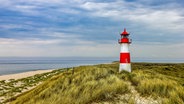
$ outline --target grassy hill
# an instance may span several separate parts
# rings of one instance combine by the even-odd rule
[[[11,99],[12,100],[11,104],[75,104],[88,104],[86,103],[100,104],[105,102],[108,103],[120,103],[118,104],[126,103],[131,104],[138,103],[142,104],[143,103],[149,103],[156,104],[160,103],[167,104],[184,104],[184,64],[167,64],[145,63],[133,63],[132,66],[133,71],[130,73],[124,72],[118,73],[119,63],[115,62],[111,64],[104,64],[89,66],[85,66],[75,67],[72,71],[72,69],[61,72],[60,74],[48,79],[43,83],[32,90]]]

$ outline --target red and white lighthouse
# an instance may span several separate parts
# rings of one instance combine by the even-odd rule
[[[124,31],[119,35],[121,35],[121,39],[119,39],[119,43],[121,47],[120,52],[120,61],[119,72],[121,72],[123,70],[130,72],[131,72],[131,65],[130,61],[131,63],[130,59],[129,44],[131,44],[131,41],[128,36],[129,36],[129,34],[126,30],[125,28]]]

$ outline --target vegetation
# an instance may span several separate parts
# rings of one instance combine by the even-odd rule
[[[39,74],[29,77],[16,80],[12,79],[8,80],[4,81],[6,80],[1,80],[0,83],[0,97],[3,99],[0,99],[0,103],[2,103],[4,101],[9,101],[10,98],[27,90],[28,89],[37,85],[41,82],[46,80],[51,77],[55,75],[57,75],[62,72],[62,71],[68,69],[66,68],[62,69],[55,70],[51,72],[40,74]]]
[[[184,64],[151,64],[146,63],[142,64],[138,63],[136,64],[134,64],[134,70],[130,78],[130,82],[131,81],[133,85],[135,85],[137,90],[141,95],[146,96],[153,96],[154,98],[158,98],[158,97],[162,98],[162,103],[167,104],[184,104]]]
[[[58,104],[62,102],[62,104],[74,104],[72,103],[82,104],[89,103],[93,101],[107,100],[111,99],[117,94],[121,94],[128,93],[129,91],[128,85],[121,79],[117,76],[117,66],[115,65],[108,66],[104,65],[99,65],[97,66],[83,66],[75,68],[75,72],[72,71],[74,70],[69,70],[60,74],[60,75],[54,77],[50,79],[38,87],[33,90],[22,96],[17,98],[12,104],[22,104],[26,102],[28,104],[41,104],[39,103],[46,104]],[[32,99],[29,98],[31,97]]]
[[[116,102],[120,103],[121,101],[124,103],[133,104],[138,102],[142,99],[146,99],[150,98],[157,103],[168,104],[184,104],[184,64],[152,63],[132,63],[132,69],[133,69],[132,73],[124,72],[118,73],[118,66],[119,68],[118,62],[115,62],[111,64],[104,64],[89,66],[82,66],[71,69],[64,71],[59,74],[52,77],[44,81],[43,83],[32,90],[22,94],[16,97],[12,97],[12,98],[8,100],[12,100],[11,104],[62,104],[77,104],[111,102],[116,103]],[[123,100],[120,99],[123,97]],[[138,97],[139,101],[137,99]]]

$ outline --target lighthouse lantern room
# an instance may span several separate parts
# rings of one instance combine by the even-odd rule
[[[123,70],[130,72],[131,72],[131,65],[130,61],[131,63],[130,59],[129,44],[131,44],[131,39],[129,39],[129,34],[126,30],[125,28],[124,31],[119,35],[121,35],[121,39],[119,39],[119,43],[121,48],[120,49],[120,61],[119,72],[121,72]]]

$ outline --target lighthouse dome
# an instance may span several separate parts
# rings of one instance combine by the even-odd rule
[[[123,32],[119,35],[124,36],[126,36],[130,34],[126,31],[126,27]]]

